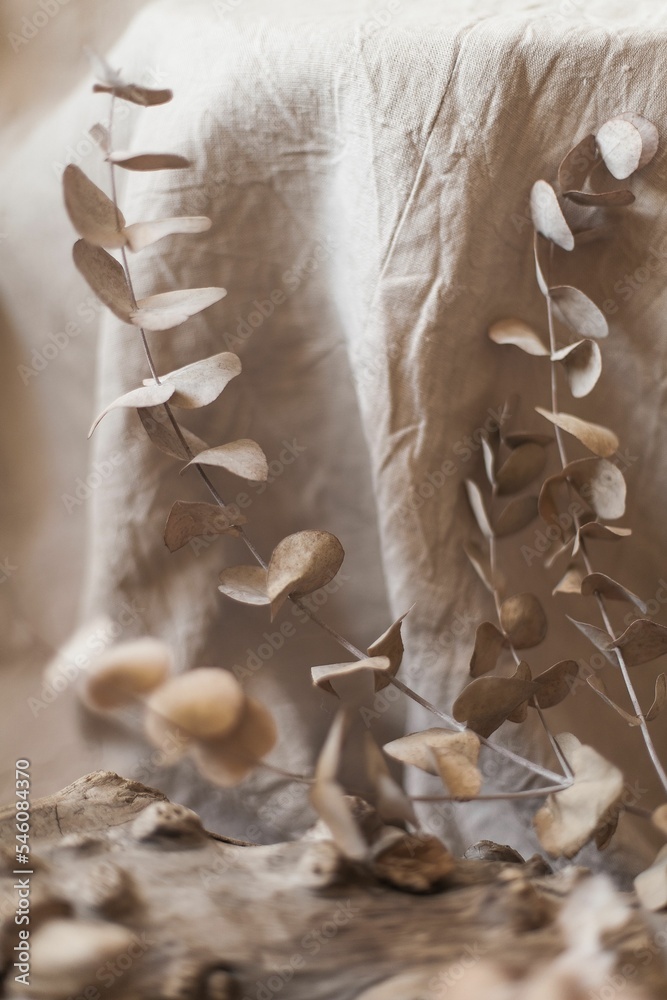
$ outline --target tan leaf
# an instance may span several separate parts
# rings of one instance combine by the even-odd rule
[[[173,669],[173,659],[171,651],[167,645],[159,640],[147,636],[117,644],[107,650],[94,660],[85,676],[84,699],[90,708],[102,712],[121,708],[148,694],[166,681]]]
[[[483,622],[477,627],[474,648],[470,663],[470,674],[475,677],[480,676],[494,669],[501,651],[505,644],[505,638],[502,632],[491,622]]]
[[[658,130],[654,124],[639,114],[631,111],[623,113],[615,117],[629,122],[639,131],[642,141],[642,150],[637,169],[641,169],[649,163],[657,153],[659,145],[659,135]]]
[[[368,855],[368,849],[363,834],[350,810],[346,796],[336,779],[342,751],[343,742],[348,725],[346,712],[340,711],[334,719],[318,759],[315,771],[315,781],[310,794],[311,803],[328,828],[335,843],[344,855],[355,860],[362,860]]]
[[[616,435],[607,428],[584,420],[566,413],[554,413],[546,410],[541,407],[536,407],[536,412],[555,425],[578,439],[591,451],[600,457],[609,457],[619,448],[619,441]]]
[[[510,501],[497,516],[495,523],[495,536],[500,537],[510,535],[522,530],[538,516],[538,498],[534,496],[521,496]]]
[[[484,499],[480,489],[475,482],[469,479],[465,479],[464,483],[470,507],[477,524],[484,536],[488,538],[492,536],[492,531]]]
[[[251,698],[246,697],[242,714],[238,723],[227,735],[217,738],[196,740],[193,745],[192,752],[195,762],[202,774],[214,784],[226,788],[236,786],[257,767],[263,757],[273,749],[277,740],[277,732],[274,720],[265,706]]]
[[[481,442],[484,465],[487,478],[490,485],[495,485],[495,471],[497,456],[496,450],[487,437],[483,435]]]
[[[151,221],[135,223],[125,227],[124,232],[129,248],[134,252],[138,252],[168,236],[176,234],[196,234],[209,230],[212,224],[210,219],[206,217],[176,217]]]
[[[578,460],[567,465],[563,472],[597,516],[605,520],[615,520],[623,516],[625,511],[626,485],[619,468],[604,458]]]
[[[227,567],[220,573],[218,589],[227,596],[239,602],[254,605],[267,605],[271,602],[266,589],[266,571],[259,565]]]
[[[571,564],[567,569],[564,575],[554,588],[551,595],[562,594],[572,594],[581,595],[581,585],[584,575],[581,569],[575,564]]]
[[[608,326],[605,316],[595,303],[582,291],[572,286],[562,285],[549,288],[549,295],[556,318],[580,337],[600,339],[608,336]]]
[[[391,677],[395,677],[401,665],[404,649],[401,631],[403,621],[414,605],[401,616],[377,639],[368,647],[367,652],[370,657],[381,656],[388,657],[390,661],[390,667],[388,673]],[[381,690],[390,683],[388,675],[379,673],[375,675],[375,691]]]
[[[551,855],[571,858],[593,837],[608,813],[618,802],[623,792],[624,780],[621,771],[606,760],[592,748],[581,744],[568,734],[566,755],[574,773],[573,785],[562,791],[548,796],[545,804],[534,817],[534,825],[542,847]],[[563,738],[558,737],[562,747]]]
[[[582,398],[589,394],[596,385],[602,370],[601,352],[599,346],[594,340],[584,339],[555,352],[551,360],[562,363],[571,393],[576,398]]]
[[[545,297],[548,296],[549,290],[545,274],[545,266],[548,262],[551,251],[551,244],[535,230],[533,243],[536,278],[539,289]]]
[[[635,877],[634,886],[637,896],[642,906],[647,910],[657,912],[667,908],[667,857],[658,857],[655,862],[648,868]]]
[[[605,687],[600,677],[593,675],[589,675],[586,679],[587,683],[591,689],[595,691],[602,700],[625,720],[627,724],[633,727],[639,725],[640,720],[636,715],[632,715],[627,712],[607,695]]]
[[[500,623],[510,642],[517,649],[529,648],[539,644],[545,637],[547,629],[547,621],[541,603],[533,594],[523,593],[508,598],[503,601],[500,608]]]
[[[563,493],[566,486],[565,478],[562,473],[558,473],[545,479],[542,485],[538,499],[538,511],[542,519],[549,525],[553,525],[559,528],[559,532],[562,534],[562,528],[559,521],[559,515],[560,511],[558,499],[559,492]]]
[[[117,84],[113,85],[96,83],[93,87],[93,92],[110,93],[116,97],[144,107],[159,105],[172,101],[173,93],[170,89],[155,89],[133,84]]]
[[[610,542],[620,541],[623,538],[630,536],[632,533],[632,529],[605,525],[597,521],[590,521],[580,527],[576,537],[573,552],[576,555],[580,547],[580,538],[588,538],[601,541]]]
[[[92,182],[78,166],[71,164],[64,169],[63,182],[65,204],[70,219],[78,234],[91,244],[112,249],[124,246],[127,240],[122,230],[125,224],[124,218],[104,192]]]
[[[208,449],[194,456],[185,467],[186,468],[194,464],[218,467],[247,480],[257,482],[265,481],[268,476],[268,466],[266,458],[260,446],[251,439],[240,439],[235,441]]]
[[[372,861],[371,868],[376,877],[403,891],[415,893],[429,893],[444,886],[450,873],[455,867],[454,859],[443,843],[432,835],[425,833],[410,834],[396,834],[387,846],[381,841]],[[412,973],[402,974],[382,983],[380,987],[376,985],[362,995],[359,1000],[393,1000],[426,996],[428,992],[428,982],[433,976],[432,967],[430,976]]]
[[[476,542],[471,540],[463,546],[465,553],[477,574],[490,593],[494,592],[493,576],[488,555],[481,548]]]
[[[574,191],[580,191],[597,158],[597,149],[594,135],[589,134],[577,143],[565,156],[558,169],[558,182],[561,189],[567,197]]]
[[[452,711],[455,719],[459,722],[466,723],[468,727],[481,736],[488,737],[498,728],[518,706],[538,692],[538,686],[533,682],[511,677],[494,677],[478,677],[465,687],[454,703]]]
[[[73,257],[75,265],[97,297],[120,319],[129,324],[133,308],[131,295],[122,266],[105,250],[82,239],[73,244]]]
[[[605,630],[591,624],[579,621],[569,616],[565,616],[579,629],[593,645],[602,652],[611,663],[617,664],[617,660],[611,651],[613,647],[613,639]]]
[[[509,344],[517,347],[526,353],[533,356],[549,356],[549,351],[538,334],[526,323],[521,320],[512,318],[499,321],[491,326],[488,333],[491,340],[498,344]]]
[[[152,692],[146,703],[145,729],[149,740],[156,748],[165,745],[170,734],[187,742],[193,739],[210,739],[229,735],[238,725],[245,707],[245,694],[232,672],[213,667],[189,670],[171,678]]]
[[[497,473],[497,491],[499,495],[506,495],[516,493],[523,489],[542,472],[546,463],[546,451],[540,444],[529,442],[517,446],[512,451]]]
[[[268,566],[267,589],[271,602],[272,619],[289,595],[302,596],[313,592],[323,587],[335,577],[344,559],[344,550],[339,540],[330,532],[318,530],[306,530],[287,536],[280,541],[273,552]]]
[[[246,523],[246,518],[240,514],[232,514],[229,510],[218,505],[201,502],[175,501],[169,513],[164,532],[164,541],[170,552],[174,552],[186,545],[191,539],[203,535],[214,536],[224,534],[239,536],[238,526]]]
[[[88,435],[90,437],[104,416],[112,410],[119,408],[142,408],[154,406],[167,401],[174,393],[176,387],[163,383],[153,383],[134,389],[113,401],[97,416],[90,429]]]
[[[596,135],[597,146],[604,161],[611,174],[618,180],[627,178],[638,169],[642,153],[642,137],[639,131],[632,122],[622,118],[613,118],[605,123],[598,131]]]
[[[639,665],[653,660],[667,653],[667,628],[649,619],[638,619],[630,624],[620,637],[610,642],[610,648],[620,649],[627,664],[631,666]]]
[[[483,776],[477,765],[477,758],[479,754],[479,741],[471,754],[459,753],[449,749],[445,751],[434,749],[430,751],[435,760],[439,775],[444,786],[453,797],[466,800],[474,799],[479,795],[483,781]],[[470,730],[470,735],[475,736]]]
[[[572,689],[572,682],[579,674],[579,665],[577,661],[571,660],[561,660],[534,678],[535,683],[540,687],[534,699],[540,708],[547,709],[555,706],[564,700]]]
[[[176,433],[162,405],[157,407],[141,408],[137,411],[143,426],[153,444],[166,454],[186,462],[194,454],[206,450],[207,444],[185,428],[179,428],[190,452],[186,449]]]
[[[653,721],[660,713],[664,707],[667,696],[667,675],[662,673],[656,678],[654,700],[645,717],[647,722]]]
[[[207,405],[216,399],[233,378],[241,373],[241,360],[235,353],[224,352],[185,366],[160,377],[163,383],[174,385],[176,390],[171,400],[172,405],[183,408],[195,408]],[[151,384],[152,379],[145,379],[144,385]]]
[[[645,615],[647,608],[644,601],[619,583],[603,573],[591,573],[582,580],[581,593],[585,596],[593,596],[598,593],[607,598],[613,600],[626,601],[635,605]]]
[[[470,730],[456,731],[436,727],[422,731],[412,733],[394,740],[384,746],[385,752],[395,760],[418,768],[432,775],[442,777],[441,761],[450,756],[464,759],[476,770],[480,749],[480,741],[476,734]],[[471,795],[477,795],[481,786],[481,775],[479,775],[479,786]],[[452,791],[453,796],[460,793]],[[470,782],[472,777],[468,775]]]
[[[574,248],[574,238],[560,207],[556,193],[551,185],[546,180],[538,180],[532,187],[530,198],[531,217],[536,230],[546,238],[564,249],[569,251]]]
[[[632,204],[635,200],[635,195],[627,188],[615,188],[611,190],[597,191],[572,191],[566,193],[566,197],[576,204],[587,206],[614,207],[622,207]],[[578,245],[589,240],[578,239],[580,233],[575,234],[575,240]],[[596,237],[601,236],[596,230],[587,232],[594,232]]]
[[[188,159],[180,155],[164,153],[135,153],[127,151],[116,151],[109,155],[110,162],[124,169],[136,171],[150,171],[180,169],[188,168],[192,165]]]
[[[391,775],[384,758],[371,733],[367,731],[365,735],[365,751],[367,772],[374,791],[373,804],[381,818],[388,823],[407,822],[418,828],[420,823],[417,818],[411,801],[404,791],[398,784]]]
[[[652,814],[652,822],[654,826],[666,836],[667,836],[667,803],[665,803],[655,809]]]
[[[338,693],[332,685],[332,682],[357,675],[367,674],[373,677],[375,684],[375,690],[378,690],[377,683],[378,678],[391,672],[391,662],[388,656],[372,656],[368,658],[342,663],[322,665],[311,668],[312,684],[338,697]]]
[[[213,287],[182,289],[153,295],[138,301],[137,309],[131,308],[128,321],[137,326],[152,331],[162,331],[176,327],[191,317],[221,300],[226,294],[226,289]]]

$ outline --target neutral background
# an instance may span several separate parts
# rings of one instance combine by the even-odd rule
[[[359,4],[263,0],[92,4],[70,0],[24,46],[11,39],[40,6],[5,1],[0,18],[0,249],[2,546],[7,578],[0,586],[0,639],[3,663],[3,796],[8,796],[14,758],[32,759],[35,794],[50,792],[88,770],[104,766],[155,785],[202,811],[210,825],[232,834],[274,839],[296,833],[309,821],[302,792],[265,776],[224,795],[203,785],[188,763],[169,769],[144,744],[132,717],[111,725],[82,713],[73,682],[46,706],[43,668],[79,626],[104,615],[119,622],[125,602],[136,610],[123,636],[151,632],[171,641],[180,670],[195,665],[245,666],[273,628],[262,611],[233,606],[216,592],[217,572],[244,557],[236,543],[217,542],[202,551],[168,555],[161,541],[161,526],[173,499],[202,497],[196,484],[143,439],[134,415],[107,417],[90,443],[85,438],[93,414],[147,375],[136,336],[98,309],[70,261],[73,233],[61,205],[60,172],[71,158],[102,184],[107,179],[86,130],[109,112],[106,98],[90,95],[91,75],[82,46],[94,46],[137,79],[175,89],[175,101],[164,108],[135,111],[117,126],[119,144],[183,152],[196,163],[192,172],[126,177],[120,197],[128,220],[176,214],[209,214],[214,227],[203,239],[170,238],[131,261],[140,293],[222,283],[229,296],[193,322],[151,339],[160,371],[230,347],[241,355],[245,371],[215,405],[192,415],[189,426],[212,443],[253,435],[273,460],[288,441],[303,449],[261,496],[251,488],[250,533],[265,554],[287,532],[317,525],[337,533],[348,551],[340,585],[321,612],[357,644],[367,644],[410,605],[404,673],[427,696],[447,707],[463,684],[476,623],[493,610],[462,553],[462,542],[474,532],[459,485],[464,476],[480,477],[480,460],[464,441],[515,390],[524,396],[518,424],[539,427],[533,405],[547,405],[547,372],[540,363],[487,343],[487,325],[515,313],[544,329],[543,304],[533,279],[526,199],[536,177],[552,178],[566,149],[616,112],[640,110],[664,129],[667,90],[665,17],[661,3],[438,3],[425,0]],[[619,433],[631,498],[626,519],[636,529],[632,543],[595,552],[598,564],[661,608],[665,565],[664,258],[650,253],[664,239],[667,170],[663,154],[634,182],[637,204],[620,215],[613,240],[558,257],[559,272],[608,308],[611,330],[602,380],[575,412],[613,425]],[[275,711],[283,737],[274,759],[283,766],[308,770],[331,717],[332,699],[309,688],[309,666],[340,659],[336,646],[296,619],[296,634],[258,670],[248,670],[248,686]],[[625,766],[638,804],[658,802],[637,733],[624,728],[585,690],[568,701],[553,725],[572,728]],[[533,850],[528,817],[514,810],[478,807],[433,810],[424,820],[460,849],[481,835]],[[552,614],[550,639],[530,657],[536,670],[566,656],[590,656],[563,614],[595,615],[578,600],[566,597]],[[515,591],[533,589],[546,598],[558,575],[522,558],[519,545],[532,543],[536,527],[504,546],[503,560]],[[411,705],[378,705],[379,736],[435,722]],[[500,735],[538,756],[545,752],[537,732],[505,726]],[[449,458],[457,471],[426,500],[415,492]],[[286,300],[247,335],[248,319],[276,289]],[[639,687],[648,699],[658,667],[639,670]],[[94,472],[91,494],[74,506],[66,500]],[[228,498],[246,490],[242,483],[220,478]],[[640,851],[643,830],[631,836]]]

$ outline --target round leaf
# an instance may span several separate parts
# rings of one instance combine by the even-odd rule
[[[330,532],[318,530],[306,530],[288,536],[280,541],[273,552],[268,566],[267,591],[271,601],[272,619],[289,595],[302,596],[313,592],[323,587],[335,577],[343,561],[344,551],[340,541]]]
[[[529,593],[524,593],[507,598],[502,602],[500,610],[500,619],[501,625],[508,639],[516,649],[530,648],[537,645],[544,639],[547,629],[547,620],[541,604],[535,596]]]
[[[530,204],[532,219],[536,230],[546,238],[564,249],[569,251],[575,248],[574,237],[567,223],[560,207],[556,193],[551,185],[546,180],[538,180],[532,187],[530,198]]]

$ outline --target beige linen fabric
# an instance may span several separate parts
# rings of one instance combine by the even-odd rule
[[[348,551],[340,583],[321,613],[362,647],[409,607],[403,675],[435,702],[448,708],[465,680],[475,625],[494,611],[461,550],[473,527],[460,489],[463,476],[480,476],[478,432],[514,390],[523,395],[521,424],[539,428],[533,405],[548,405],[547,366],[487,341],[488,323],[512,313],[545,328],[544,305],[534,280],[527,202],[533,180],[552,176],[568,146],[618,111],[641,110],[662,129],[665,118],[665,19],[659,4],[442,4],[431,0],[357,5],[257,0],[175,3],[164,0],[146,6],[111,52],[112,63],[176,91],[172,105],[133,113],[118,123],[116,144],[135,149],[169,149],[192,157],[192,172],[124,176],[120,198],[128,220],[207,213],[214,225],[205,238],[175,237],[131,259],[139,293],[222,283],[227,299],[178,329],[150,337],[160,372],[227,348],[239,352],[245,369],[216,405],[187,415],[183,423],[211,443],[254,436],[272,462],[272,483],[262,491],[219,477],[227,499],[247,497],[250,534],[265,554],[285,533],[313,526],[335,531]],[[107,416],[88,447],[84,438],[93,414],[146,376],[145,362],[133,332],[94,307],[68,256],[73,235],[60,204],[57,173],[73,150],[94,180],[107,180],[85,140],[86,129],[107,112],[104,98],[90,96],[87,78],[42,115],[16,107],[7,131],[0,181],[0,288],[5,325],[3,469],[13,488],[3,498],[11,576],[3,586],[7,755],[31,755],[44,791],[95,766],[108,766],[157,786],[203,811],[208,822],[229,833],[271,839],[296,833],[309,821],[302,792],[263,775],[231,794],[207,789],[186,763],[167,770],[136,736],[136,720],[104,724],[79,714],[72,683],[38,714],[26,699],[42,695],[38,669],[73,628],[75,603],[81,623],[106,613],[125,635],[151,631],[172,642],[179,668],[208,664],[240,668],[248,687],[274,710],[284,739],[275,759],[285,767],[308,769],[331,716],[332,698],[309,688],[309,666],[342,658],[337,645],[288,612],[272,626],[262,611],[230,604],[215,591],[219,569],[246,558],[240,543],[222,541],[169,556],[160,530],[173,499],[203,498],[198,482],[146,442],[134,414]],[[613,241],[557,256],[558,275],[583,287],[608,313],[611,329],[599,388],[574,412],[614,425],[621,435],[635,537],[623,547],[599,546],[598,565],[650,599],[660,617],[665,573],[663,382],[665,159],[662,154],[633,184],[638,202],[621,214]],[[638,804],[651,804],[656,796],[637,733],[623,728],[584,690],[566,703],[556,723],[585,736],[629,770]],[[528,810],[484,805],[424,810],[425,823],[460,849],[481,836],[534,850]],[[565,597],[552,616],[549,640],[529,657],[536,670],[567,656],[591,657],[563,613],[594,619],[594,610]],[[514,591],[534,590],[546,599],[557,577],[520,549],[534,544],[535,527],[502,545],[505,570]],[[374,727],[381,736],[436,723],[410,703],[378,704]],[[505,726],[498,737],[536,758],[549,758],[537,729]],[[39,373],[24,374],[54,333],[77,323]],[[656,667],[637,670],[641,693],[649,700]],[[505,771],[489,779],[519,787],[526,775]],[[51,49],[40,78],[58,70],[62,56]],[[409,775],[412,789],[432,788],[421,776]]]

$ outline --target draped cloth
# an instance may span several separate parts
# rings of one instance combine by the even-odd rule
[[[492,602],[465,557],[462,544],[476,533],[460,484],[466,476],[482,482],[480,439],[515,392],[514,427],[545,430],[533,407],[549,405],[548,364],[487,340],[489,323],[516,314],[547,335],[544,302],[535,282],[527,199],[534,179],[554,179],[558,163],[574,143],[618,112],[638,110],[662,128],[666,109],[665,14],[657,4],[388,1],[370,4],[262,0],[159,2],[118,6],[118,18],[94,36],[100,47],[125,24],[108,57],[128,78],[174,89],[174,102],[155,109],[122,109],[113,128],[117,148],[179,152],[192,159],[192,170],[122,174],[119,196],[127,221],[208,214],[213,228],[202,236],[173,236],[130,258],[137,294],[222,284],[227,298],[174,330],[149,336],[160,373],[225,349],[239,353],[244,369],[214,405],[186,414],[182,423],[212,445],[247,436],[259,441],[270,462],[270,484],[260,488],[223,474],[215,478],[226,499],[242,506],[254,544],[267,556],[283,535],[313,526],[338,535],[348,553],[337,582],[312,603],[318,613],[363,649],[406,609],[403,679],[446,710],[466,680],[476,624],[495,615]],[[55,34],[61,20],[85,25],[84,5],[72,3],[51,19],[27,45],[3,53],[3,79],[24,79],[30,98],[8,112],[0,171],[0,280],[5,418],[0,436],[6,557],[11,568],[2,587],[6,738],[12,756],[32,756],[38,790],[49,791],[95,766],[109,767],[154,785],[201,811],[210,826],[261,841],[296,835],[312,820],[303,787],[262,772],[233,792],[210,789],[187,760],[170,767],[141,737],[137,717],[101,721],[79,710],[75,677],[54,694],[42,680],[42,667],[81,624],[82,673],[99,643],[150,633],[171,643],[178,670],[204,664],[231,668],[276,717],[282,739],[272,760],[291,770],[310,770],[335,706],[331,695],[311,687],[309,667],[346,658],[335,642],[289,607],[273,624],[264,610],[231,603],[216,591],[220,570],[249,559],[239,540],[206,541],[170,555],[162,542],[162,527],[174,499],[205,499],[199,480],[152,446],[133,412],[113,412],[86,441],[93,415],[149,374],[137,334],[98,306],[70,260],[71,231],[58,189],[64,163],[75,162],[104,187],[109,175],[87,132],[108,114],[108,98],[90,93],[91,78],[82,62],[69,90],[57,83],[87,31]],[[602,378],[590,397],[572,402],[563,387],[562,408],[617,428],[629,494],[630,542],[595,547],[595,565],[646,597],[658,621],[665,602],[664,313],[666,169],[662,146],[656,160],[632,182],[637,203],[614,213],[611,238],[555,257],[558,279],[577,284],[603,308],[610,324]],[[594,607],[572,596],[553,603],[549,594],[564,566],[543,570],[539,522],[501,544],[500,556],[510,592],[535,592],[549,607],[549,639],[527,656],[535,672],[570,656],[590,662],[591,651],[564,615],[596,622]],[[659,800],[638,732],[625,726],[583,685],[549,719],[597,746],[628,771],[632,803],[647,807]],[[459,850],[483,836],[532,852],[531,801],[519,809],[513,803],[422,807],[423,823]],[[439,721],[391,689],[372,706],[371,727],[381,741]],[[536,718],[521,727],[505,724],[496,738],[529,756],[554,764]],[[526,788],[531,776],[485,755],[487,787]],[[656,666],[636,670],[641,696],[650,703]],[[433,791],[432,779],[413,771],[406,777],[413,792]],[[626,835],[640,856],[644,830]],[[22,7],[10,15],[4,30],[20,27]],[[610,689],[623,697],[610,667]]]

